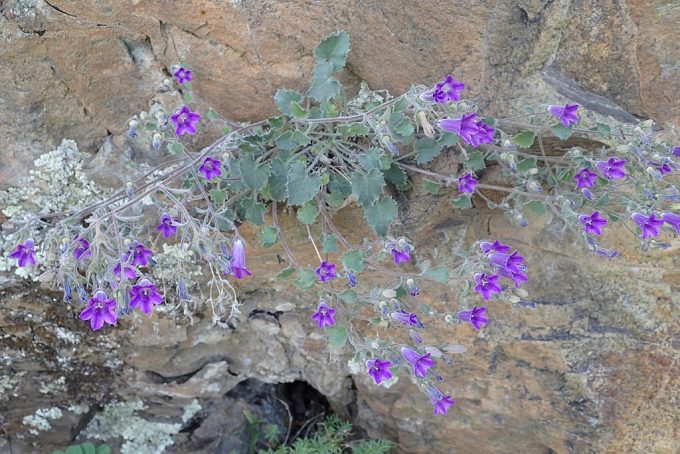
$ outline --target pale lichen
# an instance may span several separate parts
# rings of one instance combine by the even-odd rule
[[[38,435],[40,431],[47,431],[52,428],[50,420],[55,420],[61,418],[63,414],[59,408],[55,407],[47,409],[39,409],[32,415],[25,416],[22,420],[23,424],[30,427],[29,432],[33,435]]]
[[[137,415],[138,411],[146,410],[147,406],[140,400],[133,401],[113,403],[108,405],[90,421],[84,432],[85,438],[109,441],[113,438],[122,437],[121,454],[160,454],[175,442],[173,438],[185,424],[202,408],[196,399],[185,407],[180,423],[166,423],[147,420]]]

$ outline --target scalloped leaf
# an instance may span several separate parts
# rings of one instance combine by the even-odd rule
[[[398,207],[396,201],[391,197],[387,196],[373,205],[368,207],[364,207],[364,216],[369,226],[371,226],[379,236],[383,236],[387,235],[389,227],[396,217],[398,212]]]
[[[321,186],[321,176],[307,173],[304,162],[296,161],[290,165],[287,181],[288,201],[289,205],[302,205],[312,200],[319,191]]]

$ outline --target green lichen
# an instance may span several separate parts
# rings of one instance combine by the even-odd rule
[[[185,409],[180,422],[176,423],[165,423],[147,420],[136,414],[140,411],[144,410],[148,407],[140,400],[114,403],[105,406],[102,412],[98,413],[87,426],[84,432],[85,438],[107,441],[119,437],[124,440],[121,446],[121,454],[161,454],[174,443],[173,437],[178,433],[185,423],[191,419],[201,408],[200,404],[194,399]]]

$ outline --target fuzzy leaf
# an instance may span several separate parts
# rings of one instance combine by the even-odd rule
[[[299,161],[295,161],[290,167],[287,181],[288,197],[288,203],[291,205],[302,205],[311,200],[319,191],[321,184],[321,176],[314,174],[307,174],[305,164]]]
[[[385,180],[395,185],[396,189],[400,191],[405,191],[409,189],[411,185],[410,181],[408,177],[404,171],[396,164],[392,163],[390,167],[382,172],[383,173]]]
[[[327,63],[316,67],[313,73],[312,82],[307,94],[309,96],[320,102],[327,101],[336,97],[341,91],[342,87],[339,81],[330,75],[332,74],[331,68]]]
[[[297,211],[297,219],[304,224],[309,225],[313,224],[316,220],[318,213],[317,205],[313,202],[309,202],[300,207]]]
[[[288,116],[293,116],[293,112],[291,110],[291,101],[298,103],[302,101],[303,97],[300,93],[294,90],[282,89],[278,89],[274,97],[277,107],[282,113]]]
[[[249,197],[251,198],[242,199],[240,205],[240,206],[244,212],[243,215],[246,220],[256,225],[264,225],[264,217],[265,205],[258,202],[255,197]]]
[[[259,190],[263,188],[267,182],[271,169],[269,164],[257,163],[252,154],[246,154],[239,160],[239,168],[244,184],[248,187],[255,190]]]
[[[325,38],[315,47],[313,55],[317,65],[329,65],[332,73],[340,70],[345,66],[350,42],[348,33],[344,31],[339,31],[329,35]]]
[[[337,239],[335,235],[331,234],[324,234],[322,241],[322,249],[323,253],[338,253],[337,243]]]
[[[209,191],[210,199],[214,202],[216,206],[220,206],[226,201],[227,197],[227,192],[223,190],[221,190],[213,189]]]
[[[521,148],[528,148],[532,146],[534,142],[535,138],[535,133],[532,131],[527,131],[519,133],[511,138],[511,142],[520,147]]]
[[[348,269],[356,273],[362,272],[364,268],[364,255],[363,251],[359,250],[353,250],[344,254],[341,258],[343,265]]]
[[[443,148],[443,146],[437,141],[433,139],[427,138],[422,138],[424,139],[417,140],[414,145],[414,150],[416,153],[416,162],[419,164],[424,164],[430,162],[440,154]]]
[[[426,272],[426,276],[438,282],[442,283],[446,282],[449,278],[449,274],[447,269],[443,267],[437,267],[430,270]]]
[[[317,278],[315,271],[308,269],[298,269],[297,272],[297,278],[294,284],[299,288],[306,290],[310,289],[316,284]]]
[[[353,172],[351,175],[352,183],[351,181],[352,191],[356,196],[359,204],[364,207],[372,205],[378,200],[385,184],[383,175],[381,171],[377,169],[373,169],[366,173]]]
[[[466,167],[470,169],[477,170],[481,170],[486,168],[483,154],[480,150],[476,150],[468,153],[468,158],[465,162]]]
[[[258,239],[261,245],[266,248],[272,247],[277,242],[278,236],[278,230],[274,227],[269,226],[261,230],[258,235]]]
[[[371,148],[369,151],[359,156],[358,159],[359,163],[364,170],[369,171],[373,169],[381,169],[381,157],[378,153],[375,148]]]
[[[356,302],[358,298],[357,292],[351,289],[348,289],[338,295],[339,298],[346,303],[350,304]]]
[[[450,201],[455,208],[464,209],[470,208],[472,207],[471,198],[471,197],[466,195],[462,195],[457,198]]]
[[[550,128],[552,133],[557,137],[562,140],[566,140],[572,135],[573,131],[571,128],[567,128],[562,125],[564,124],[558,123]]]
[[[423,184],[423,186],[426,192],[430,193],[435,195],[439,193],[440,185],[439,183],[426,179],[424,179]]]
[[[518,162],[517,167],[517,171],[522,172],[527,172],[531,169],[536,167],[537,162],[536,158],[531,157]]]
[[[346,328],[337,324],[326,328],[328,336],[328,342],[330,346],[335,349],[340,349],[346,344],[348,336],[348,332]]]
[[[288,172],[289,166],[287,162],[278,157],[272,161],[271,168],[271,172],[268,181],[269,190],[272,200],[278,201],[280,202],[286,200],[288,196],[287,184],[288,178]]]
[[[396,201],[391,197],[387,196],[373,205],[364,207],[364,216],[369,226],[371,226],[379,236],[383,236],[387,235],[388,229],[391,224],[397,215],[398,209]]]

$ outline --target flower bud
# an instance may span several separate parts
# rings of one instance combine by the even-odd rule
[[[161,148],[161,144],[162,138],[160,133],[154,133],[152,140],[152,147],[157,150]]]
[[[396,297],[396,291],[392,289],[384,289],[382,292],[382,296],[386,298],[392,298]]]
[[[431,356],[435,358],[439,358],[442,356],[442,352],[438,349],[434,347],[426,347],[425,350],[426,353],[430,353]]]
[[[148,117],[148,113],[146,111],[142,111],[141,113],[140,111],[139,117],[142,121],[146,121]]]
[[[166,122],[166,117],[165,113],[161,110],[157,110],[154,115],[157,121],[162,124]]]
[[[168,78],[167,78],[163,80],[163,86],[164,88],[169,90],[170,89],[173,87],[173,82]]]
[[[448,314],[444,317],[444,321],[448,323],[455,323],[456,319],[450,314]]]
[[[417,115],[417,117],[420,123],[424,133],[426,137],[431,138],[434,136],[434,130],[431,124],[430,124],[424,111],[419,111]]]
[[[534,168],[529,169],[528,174],[533,175],[539,174],[538,173],[538,168],[534,167]]]

